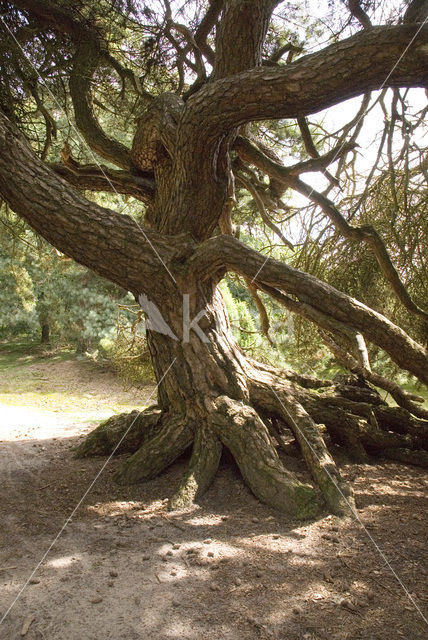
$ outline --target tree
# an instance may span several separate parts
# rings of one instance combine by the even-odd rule
[[[386,351],[396,364],[426,383],[428,379],[427,350],[384,316],[311,275],[261,253],[237,239],[233,223],[235,190],[245,188],[257,205],[263,222],[287,243],[271,212],[286,209],[281,197],[288,188],[307,195],[345,236],[370,245],[401,301],[425,322],[428,314],[412,301],[375,229],[353,227],[326,194],[312,191],[300,177],[304,172],[320,170],[334,182],[327,166],[353,149],[359,120],[351,123],[335,146],[320,154],[306,119],[310,114],[381,87],[427,87],[428,26],[410,23],[374,26],[358,2],[349,3],[351,27],[358,21],[364,29],[292,61],[303,49],[290,33],[272,22],[276,0],[213,0],[207,4],[173,6],[166,0],[163,16],[147,6],[116,2],[71,3],[48,0],[18,0],[1,3],[9,47],[3,52],[2,107],[0,118],[0,193],[11,208],[57,249],[129,291],[143,303],[150,316],[148,342],[158,386],[158,404],[142,413],[116,418],[99,427],[80,448],[80,455],[126,451],[132,454],[115,477],[122,484],[154,477],[192,445],[189,469],[169,504],[172,509],[188,505],[206,490],[216,472],[223,445],[231,451],[249,488],[266,504],[302,517],[314,514],[318,508],[315,492],[283,467],[275,447],[284,443],[284,430],[290,428],[330,510],[345,513],[352,504],[352,490],[342,482],[319,425],[323,423],[333,440],[345,445],[355,457],[365,460],[368,452],[426,464],[427,412],[403,391],[370,370],[364,339]],[[260,291],[288,309],[315,322],[335,345],[354,355],[358,375],[357,384],[333,384],[261,364],[244,354],[234,341],[218,284],[228,271],[243,277],[264,319]],[[295,119],[309,158],[287,167],[259,135],[273,120]],[[77,159],[68,145],[62,147],[62,162],[52,160],[58,103],[71,110],[78,130],[93,155],[81,151]],[[144,219],[122,214],[85,197],[81,191],[112,192],[131,196],[145,205]],[[31,102],[44,120],[46,132],[42,145],[30,126],[31,147],[22,135]],[[388,408],[367,379],[379,386],[391,384],[402,407]],[[142,108],[135,132],[128,122],[135,102]],[[26,51],[32,66],[23,68],[21,53]],[[116,138],[108,134],[105,126],[118,132]]]
[[[33,233],[26,223],[12,214],[5,206],[0,209],[0,276],[2,295],[0,321],[0,334],[3,339],[19,336],[39,340],[43,345],[52,341],[65,345],[74,345],[80,354],[88,348],[96,350],[102,340],[110,337],[115,329],[118,303],[132,302],[132,298],[127,300],[127,293],[55,250],[37,234]]]

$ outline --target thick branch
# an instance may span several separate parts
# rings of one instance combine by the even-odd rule
[[[155,191],[155,183],[154,179],[133,176],[129,172],[120,170],[115,170],[103,165],[81,165],[70,156],[66,157],[63,152],[62,157],[63,163],[54,163],[50,165],[52,170],[63,178],[70,184],[81,190],[100,191],[130,195],[146,203],[151,203],[153,199]]]
[[[295,299],[268,285],[259,283],[258,286],[265,292],[287,309],[292,312],[303,317],[317,325],[321,330],[326,331],[338,336],[357,351],[361,352],[360,339],[364,341],[361,335],[351,326],[345,324],[335,319],[330,315],[323,313],[313,306]],[[361,354],[361,357],[367,365],[368,356]]]
[[[427,60],[428,26],[419,30],[410,24],[369,29],[281,68],[258,67],[208,83],[187,101],[180,124],[177,139],[176,173],[179,179],[172,193],[168,214],[170,219],[168,234],[187,228],[196,239],[204,239],[210,236],[218,223],[218,217],[212,215],[213,206],[219,216],[226,198],[227,182],[226,178],[228,145],[224,143],[236,127],[251,121],[273,118],[295,118],[313,113],[365,92],[384,86],[428,86]],[[204,149],[204,163],[198,153],[189,153],[189,149]],[[194,179],[195,175],[201,176],[199,182]]]
[[[89,201],[56,174],[39,159],[13,124],[0,111],[0,194],[15,212],[27,221],[31,227],[62,252],[112,281],[137,294],[145,291],[147,283],[159,278],[159,270],[164,269],[159,256],[167,263],[177,257],[189,254],[189,239],[181,235],[175,239],[160,236],[152,231],[144,230],[130,217],[99,206]]]
[[[312,276],[271,258],[266,258],[235,238],[228,236],[218,236],[200,244],[188,265],[202,276],[212,274],[222,269],[227,269],[253,280],[255,284],[261,288],[266,285],[295,296],[302,302],[332,318],[359,331],[370,341],[385,350],[398,365],[417,376],[422,381],[428,384],[428,351],[385,317],[360,302]]]
[[[216,34],[216,55],[213,77],[217,79],[235,74],[245,69],[251,69],[261,65],[261,57],[262,47],[266,34],[273,8],[277,4],[277,0],[226,0],[219,25]]]
[[[105,159],[125,169],[129,169],[130,165],[129,151],[124,145],[110,137],[103,131],[94,113],[91,86],[91,81],[104,56],[111,63],[112,59],[108,55],[108,49],[98,28],[90,21],[81,18],[77,19],[71,10],[59,6],[49,0],[16,0],[15,5],[26,11],[43,26],[48,26],[55,31],[70,36],[76,45],[76,51],[73,63],[73,69],[69,79],[69,86],[74,108],[76,125],[92,150]]]
[[[214,65],[215,55],[211,47],[207,43],[207,38],[217,21],[223,6],[223,0],[212,0],[206,13],[200,23],[194,34],[194,39],[201,52],[212,66]]]
[[[192,100],[192,111],[209,118],[216,127],[222,122],[225,129],[251,121],[269,118],[296,118],[311,114],[381,86],[396,87],[428,87],[427,59],[428,25],[421,28],[412,25],[373,27],[315,53],[303,57],[291,65],[279,68],[256,68],[221,79],[206,86]]]
[[[350,13],[356,18],[363,28],[370,28],[372,25],[370,19],[366,13],[362,8],[360,4],[359,0],[348,0],[347,3]]]
[[[74,37],[85,37],[93,27],[88,19],[86,22],[80,15],[78,21],[72,11],[65,8],[50,0],[14,0],[13,4],[19,8],[27,12],[43,26],[47,26],[54,27],[56,30]]]
[[[428,5],[426,0],[411,0],[408,5],[406,10],[403,16],[403,22],[410,23],[423,23],[428,17]]]
[[[131,165],[129,149],[119,142],[108,136],[101,127],[94,113],[91,86],[91,80],[102,59],[102,46],[100,40],[86,38],[77,44],[72,73],[70,75],[69,86],[73,104],[76,124],[91,149],[105,159],[125,169],[129,169]]]

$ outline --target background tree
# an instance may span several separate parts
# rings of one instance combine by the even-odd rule
[[[59,250],[157,308],[168,331],[148,331],[148,343],[158,384],[158,404],[140,415],[121,416],[97,429],[80,448],[80,455],[125,451],[132,453],[117,475],[117,482],[135,482],[155,476],[193,443],[188,471],[170,502],[171,509],[188,505],[208,487],[216,471],[223,445],[231,451],[247,484],[261,501],[303,517],[317,512],[315,491],[298,481],[281,463],[275,444],[284,445],[284,430],[290,428],[330,510],[340,514],[352,505],[351,489],[343,485],[319,424],[361,461],[371,452],[426,465],[427,411],[395,385],[372,371],[365,340],[386,352],[397,365],[423,381],[428,381],[427,350],[385,316],[312,275],[259,251],[236,237],[241,208],[236,194],[252,199],[262,226],[253,234],[258,242],[266,228],[290,251],[294,244],[286,234],[288,217],[295,219],[283,197],[289,190],[304,195],[347,241],[370,249],[395,295],[409,312],[426,323],[428,313],[415,302],[376,228],[356,225],[351,212],[344,215],[334,198],[342,176],[352,171],[349,162],[371,100],[369,92],[381,88],[426,87],[428,32],[417,11],[413,22],[404,24],[398,4],[387,17],[385,3],[373,13],[368,3],[331,4],[334,35],[321,43],[326,34],[317,20],[310,20],[300,5],[295,8],[269,0],[229,0],[155,7],[135,3],[20,0],[2,3],[2,114],[0,118],[0,193],[12,209]],[[260,313],[263,332],[268,335],[268,319],[261,295],[266,294],[289,311],[316,323],[328,343],[359,374],[357,384],[334,384],[263,364],[243,353],[234,340],[218,284],[228,271],[242,278]],[[318,140],[309,117],[321,110],[363,94],[360,111],[338,131]],[[105,207],[99,199],[85,197],[81,191],[120,193],[142,203],[138,217]],[[366,380],[389,387],[402,408],[388,408]],[[313,189],[301,176],[318,170],[330,184],[323,192]],[[187,335],[183,328],[183,300],[189,301],[189,318],[200,318]],[[291,128],[282,135],[295,162],[283,165],[280,126]],[[315,218],[304,230],[311,245],[320,223]],[[387,26],[372,26],[378,16]]]
[[[23,220],[18,218],[4,206],[0,211],[0,276],[2,284],[2,299],[0,321],[0,334],[2,338],[25,337],[45,344],[51,342],[74,347],[78,353],[97,349],[102,339],[113,338],[116,322],[116,304],[130,302],[125,291],[98,276],[57,251],[39,236],[33,232]]]

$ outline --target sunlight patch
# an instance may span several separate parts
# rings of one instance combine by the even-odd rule
[[[49,566],[53,568],[65,568],[71,566],[78,558],[75,556],[64,556],[57,558],[53,559],[48,562],[47,561],[47,566]]]

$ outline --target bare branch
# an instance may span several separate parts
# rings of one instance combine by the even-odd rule
[[[269,157],[255,144],[246,138],[239,136],[235,141],[234,148],[243,160],[250,162],[265,172],[270,176],[282,182],[286,186],[288,186],[287,180],[306,172],[323,171],[330,164],[355,147],[355,143],[346,143],[332,149],[324,155],[315,157],[305,161],[286,167]]]
[[[305,148],[307,152],[311,157],[315,161],[321,157],[314,143],[309,127],[307,119],[305,117],[301,117],[296,119],[301,133]],[[338,185],[338,180],[327,171],[323,171],[332,184]],[[340,145],[338,149],[341,149]],[[335,156],[332,157],[335,159]]]
[[[362,26],[364,28],[370,28],[372,25],[370,19],[366,13],[362,8],[359,0],[347,0],[347,4],[351,15],[355,17]]]
[[[273,52],[268,59],[264,61],[264,64],[270,65],[277,64],[285,53],[288,53],[287,59],[287,63],[291,62],[291,56],[294,54],[300,53],[303,51],[303,47],[297,46],[291,43],[287,43],[279,47],[275,50]]]
[[[57,134],[57,126],[55,121],[53,117],[43,103],[39,95],[36,84],[31,87],[31,93],[34,98],[38,109],[43,116],[45,123],[46,135],[44,147],[41,154],[41,159],[45,160],[47,156],[52,143],[52,137],[56,138]]]
[[[247,179],[242,175],[237,176],[237,180],[247,189],[252,196],[256,205],[263,223],[274,232],[283,243],[290,248],[294,250],[294,247],[290,241],[285,237],[281,230],[271,219],[265,208],[263,200],[258,191],[256,186],[252,184],[251,180]]]
[[[142,88],[139,77],[130,69],[125,67],[112,55],[108,51],[104,51],[103,54],[104,59],[111,64],[111,65],[116,71],[124,84],[126,79],[129,79],[132,85],[137,93],[143,100],[146,104],[151,102],[153,100],[153,96]]]
[[[334,150],[324,156],[305,163],[301,163],[290,168],[281,165],[265,155],[253,144],[240,136],[235,143],[235,147],[240,155],[253,163],[274,178],[283,182],[285,186],[291,187],[318,205],[334,224],[337,229],[346,237],[360,242],[364,241],[371,247],[381,269],[397,297],[408,310],[428,320],[428,313],[416,305],[409,294],[392,262],[384,243],[375,229],[369,225],[362,227],[355,227],[350,225],[331,200],[301,180],[295,173],[302,172],[302,167],[309,166],[313,163],[328,164],[339,152]],[[348,150],[344,144],[339,151],[344,153]]]
[[[264,304],[259,295],[257,288],[249,279],[245,278],[245,283],[258,311],[261,323],[261,329],[263,334],[272,346],[273,342],[269,334],[270,324],[269,318]]]

